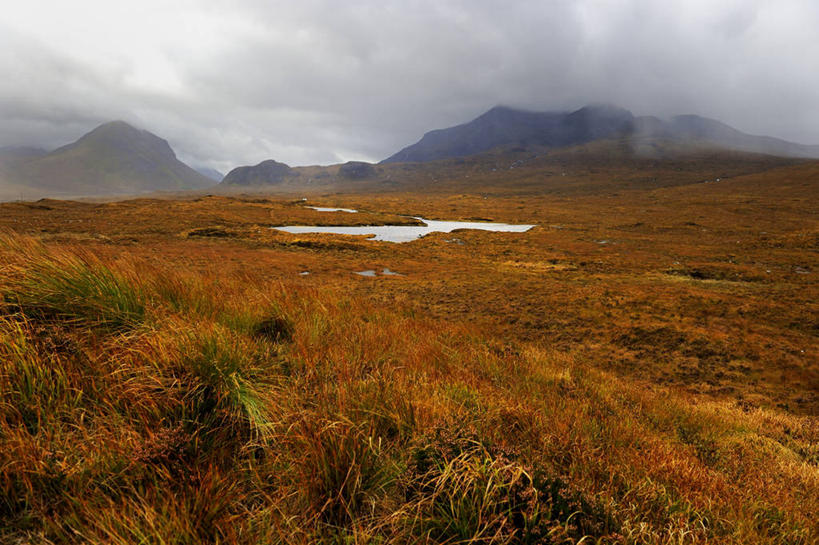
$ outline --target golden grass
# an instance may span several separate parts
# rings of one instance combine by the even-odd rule
[[[543,342],[497,338],[478,327],[428,318],[408,307],[388,308],[331,286],[321,289],[222,266],[197,273],[137,257],[90,256],[69,245],[53,246],[12,235],[3,240],[0,284],[0,541],[60,543],[737,543],[807,544],[819,541],[816,508],[819,503],[819,428],[813,417],[701,397],[606,370],[588,360],[585,347],[555,347]]]
[[[365,215],[315,212],[296,200],[217,196],[171,200],[139,199],[101,204],[58,201],[0,204],[0,228],[31,234],[50,244],[72,246],[119,261],[139,259],[175,270],[202,272],[199,289],[175,301],[172,285],[158,285],[169,305],[206,306],[222,277],[235,275],[253,282],[279,282],[337,290],[388,306],[398,302],[409,311],[435,319],[481,324],[490,336],[575,351],[582,345],[584,362],[621,376],[675,386],[710,400],[730,400],[749,408],[779,408],[802,415],[819,415],[819,354],[817,347],[819,284],[815,282],[819,226],[813,199],[819,188],[819,168],[812,162],[703,184],[723,170],[768,169],[778,161],[734,165],[723,157],[677,163],[642,161],[637,166],[574,164],[566,177],[548,165],[492,172],[489,164],[467,162],[449,173],[470,178],[444,180],[430,192],[329,195],[308,202],[368,210]],[[392,221],[400,213],[442,219],[490,218],[499,221],[539,225],[527,233],[464,232],[432,235],[408,244],[389,244],[333,235],[292,235],[269,229],[270,224]],[[359,278],[352,272],[386,267],[404,276]],[[474,185],[469,193],[445,192],[466,182]]]

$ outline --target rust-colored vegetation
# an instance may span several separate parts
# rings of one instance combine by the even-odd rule
[[[741,176],[720,183],[615,189],[603,195],[524,194],[485,184],[471,193],[439,192],[326,195],[310,203],[367,210],[366,222],[391,222],[397,213],[444,219],[482,218],[539,225],[527,233],[460,232],[434,235],[404,245],[331,235],[292,235],[267,228],[282,223],[359,222],[362,216],[308,211],[291,198],[215,197],[101,203],[50,201],[0,204],[0,225],[7,230],[0,251],[0,542],[88,543],[753,543],[808,544],[818,542],[819,456],[817,337],[817,167],[810,163]],[[386,267],[403,276],[359,277],[352,272]]]

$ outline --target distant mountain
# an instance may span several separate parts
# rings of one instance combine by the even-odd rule
[[[760,153],[789,157],[819,157],[819,146],[807,146],[769,137],[748,135],[718,121],[693,115],[678,116],[667,121],[654,117],[635,117],[630,111],[611,105],[593,105],[571,112],[534,112],[499,106],[492,109],[468,123],[444,129],[430,131],[418,142],[385,159],[382,163],[411,162],[424,162],[472,155],[501,147],[516,147],[539,146],[556,148],[576,145],[613,137],[634,137],[642,140],[665,139],[692,141],[727,149]]]
[[[560,147],[583,143],[627,131],[632,127],[634,117],[629,111],[613,106],[588,106],[572,113],[556,112],[532,112],[499,106],[490,110],[469,123],[426,133],[419,142],[400,151],[381,162],[385,163],[404,162],[425,162],[439,159],[468,156],[502,146],[522,146],[533,145],[553,147]]]
[[[224,177],[224,174],[212,168],[208,167],[200,166],[202,167],[196,167],[195,170],[204,176],[213,180],[217,182],[221,182]]]
[[[15,161],[6,161],[6,171],[4,176],[8,183],[47,195],[98,195],[131,194],[153,191],[170,191],[202,188],[214,185],[212,181],[179,161],[167,141],[145,130],[138,129],[122,121],[115,121],[101,125],[73,143],[48,153],[41,153],[29,149],[27,158],[21,159],[21,154],[17,151]]]
[[[360,161],[349,161],[341,165],[338,170],[338,174],[340,177],[352,180],[360,180],[369,179],[377,175],[377,170],[372,164]]]
[[[297,175],[291,167],[286,164],[278,162],[274,160],[266,160],[254,166],[244,166],[235,168],[226,175],[220,185],[227,186],[263,186],[282,183],[288,179]]]
[[[806,145],[795,143],[772,137],[751,135],[739,131],[719,121],[694,115],[681,115],[672,118],[664,127],[660,129],[660,135],[669,129],[673,138],[707,142],[727,149],[788,157],[815,158],[819,157],[819,145]]]

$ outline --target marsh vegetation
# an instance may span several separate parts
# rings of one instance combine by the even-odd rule
[[[271,224],[358,222],[357,213],[307,211],[299,201],[276,197],[207,197],[103,203],[51,201],[0,204],[3,237],[0,254],[0,541],[60,543],[734,543],[811,544],[819,539],[815,514],[819,499],[816,269],[815,166],[800,166],[727,180],[693,193],[685,187],[624,190],[605,196],[462,193],[339,195],[319,200],[328,207],[364,209],[367,222],[391,222],[401,214],[538,224],[523,234],[464,231],[395,244],[327,234],[290,234],[269,229]],[[378,270],[376,280],[351,273]]]

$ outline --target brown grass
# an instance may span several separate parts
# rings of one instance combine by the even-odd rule
[[[620,196],[400,195],[325,197],[323,204],[372,209],[375,216],[409,213],[441,218],[482,217],[540,225],[526,234],[462,232],[396,246],[330,236],[301,237],[268,231],[268,224],[306,221],[308,213],[287,201],[216,197],[172,203],[147,200],[105,204],[47,202],[47,209],[10,204],[0,206],[0,224],[17,232],[3,238],[0,254],[0,542],[94,543],[819,543],[819,429],[817,425],[816,270],[815,166],[800,166],[697,187],[624,191]],[[233,232],[231,237],[188,237],[190,230],[218,225]],[[352,271],[388,267],[405,276],[362,278]]]
[[[813,506],[819,503],[815,420],[778,411],[740,408],[729,402],[694,402],[682,393],[623,380],[583,362],[582,351],[558,351],[535,342],[503,347],[472,328],[414,317],[412,313],[389,311],[340,294],[220,275],[217,292],[207,287],[214,279],[154,266],[77,257],[72,249],[56,249],[7,238],[2,281],[5,303],[0,333],[2,446],[0,450],[0,500],[5,540],[43,540],[49,542],[391,542],[556,543],[584,541],[638,543],[732,542],[811,543],[818,538]],[[39,273],[63,263],[83,264],[62,270],[65,277],[104,285],[107,275],[128,279],[139,269],[139,280],[130,285],[145,313],[129,330],[99,328],[98,307],[68,304],[71,314],[50,301],[52,313],[31,312],[36,289],[21,304],[17,285],[45,289],[54,280]],[[293,338],[269,338],[256,327],[274,316],[289,324]]]

